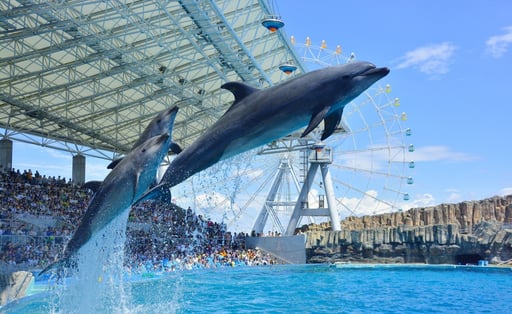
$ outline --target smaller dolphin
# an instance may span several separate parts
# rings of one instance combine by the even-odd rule
[[[175,114],[174,109],[177,107],[171,107],[159,113],[147,126],[136,142],[133,144],[132,149],[138,146],[150,138],[168,132],[172,132],[172,130],[175,118]],[[171,142],[170,150],[178,155],[183,149],[175,142]],[[122,158],[122,157],[112,161],[107,167],[109,169],[113,169]]]
[[[166,133],[168,132],[172,135],[172,131],[176,114],[175,109],[177,107],[171,107],[164,110],[152,119],[138,139],[133,145],[132,150],[144,142],[151,137]],[[94,180],[92,181],[88,181],[83,184],[83,188],[89,189],[95,193],[99,188],[102,182],[103,181]],[[176,142],[171,142],[170,150],[176,154],[178,154],[183,150]],[[108,169],[112,169],[125,157],[120,157],[112,161],[107,167]]]
[[[111,222],[134,204],[140,200],[150,198],[149,188],[155,181],[157,171],[163,159],[167,154],[172,141],[169,133],[158,135],[147,140],[129,152],[107,176],[91,200],[85,214],[73,236],[67,244],[62,258],[44,269],[38,274],[40,275],[53,268],[71,265],[70,258],[96,234],[102,230]],[[176,115],[178,109],[176,106],[172,111],[172,121]]]
[[[217,162],[279,139],[306,126],[301,136],[306,136],[324,120],[324,129],[321,139],[324,140],[334,133],[340,122],[345,105],[358,96],[377,81],[389,73],[389,68],[379,68],[368,62],[352,62],[345,64],[324,68],[301,75],[269,88],[261,90],[240,82],[228,82],[220,87],[232,92],[234,96],[234,103],[224,114],[193,143],[174,158],[161,180],[161,188],[165,185],[169,188],[183,181],[192,175],[209,167]]]

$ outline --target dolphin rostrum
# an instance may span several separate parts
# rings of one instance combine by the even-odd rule
[[[62,259],[46,267],[40,274],[44,273],[53,268],[63,266],[69,266],[71,263],[69,259],[96,234],[102,230],[118,216],[130,208],[132,204],[148,197],[148,189],[155,181],[158,169],[163,159],[167,155],[171,142],[171,136],[168,132],[151,138],[130,151],[106,177],[92,198],[84,215],[73,236],[67,244]],[[175,107],[172,112],[173,120],[179,108]]]
[[[208,129],[191,145],[174,158],[161,180],[160,188],[165,185],[169,188],[178,184],[194,174],[211,166],[217,162],[276,140],[304,127],[302,138],[324,121],[322,140],[334,133],[340,122],[344,106],[354,99],[374,83],[389,73],[389,68],[378,68],[369,62],[353,62],[345,64],[329,67],[307,73],[267,89],[261,90],[240,82],[228,82],[220,87],[233,92],[234,102],[221,118]]]

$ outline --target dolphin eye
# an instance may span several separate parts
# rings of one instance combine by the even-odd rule
[[[146,148],[143,148],[142,151],[144,154],[146,152]]]

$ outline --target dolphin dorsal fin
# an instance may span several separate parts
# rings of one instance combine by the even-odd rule
[[[242,82],[229,82],[222,85],[221,88],[229,91],[233,94],[235,99],[233,103],[230,107],[224,114],[228,112],[233,108],[242,100],[251,94],[259,90],[259,89]]]
[[[324,130],[321,137],[322,142],[324,140],[334,133],[334,132],[338,126],[341,120],[342,115],[344,107],[344,106],[325,117],[324,122]]]
[[[239,102],[246,97],[254,92],[258,91],[259,89],[245,83],[241,82],[229,82],[222,85],[221,88],[229,91],[234,95],[235,99],[234,104],[235,104]]]
[[[308,125],[304,132],[302,133],[301,137],[303,137],[310,133],[313,129],[317,127],[321,121],[325,118],[330,109],[330,106],[326,106],[328,107],[323,107],[322,110],[313,115],[312,116]]]
[[[124,157],[119,157],[121,158],[114,159],[108,166],[107,164],[107,169],[114,169],[115,167]]]
[[[94,193],[96,193],[99,189],[102,183],[102,181],[92,180],[94,181],[89,181],[85,182],[82,186],[82,188],[89,189]]]

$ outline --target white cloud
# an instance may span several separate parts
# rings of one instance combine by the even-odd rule
[[[42,154],[46,154],[49,158],[56,159],[62,159],[63,161],[67,161],[71,162],[72,158],[72,156],[70,153],[59,150],[48,148],[42,148],[42,147],[38,149],[40,150]]]
[[[495,58],[499,58],[503,56],[508,50],[509,45],[512,44],[512,26],[504,27],[505,34],[492,36],[486,41],[487,51],[489,53]]]
[[[411,155],[412,159],[416,161],[428,162],[429,161],[437,161],[444,160],[460,162],[473,160],[478,159],[477,157],[466,153],[452,151],[449,147],[443,146],[426,146],[424,147],[418,147]]]
[[[463,201],[462,195],[459,193],[455,191],[454,191],[450,193],[446,200],[447,203],[457,203]]]
[[[454,53],[457,48],[456,46],[448,42],[443,43],[419,47],[411,51],[409,51],[399,59],[398,69],[413,67],[426,74],[431,75],[444,74],[449,71],[449,65]]]
[[[86,181],[94,180],[98,180],[102,181],[110,172],[110,169],[107,169],[107,165],[109,164],[109,161],[104,160],[95,158],[87,158],[86,161]]]
[[[226,222],[228,231],[243,232],[250,232],[253,224],[262,207],[265,195],[257,196],[248,205],[248,199],[252,195],[247,195],[245,191],[237,194],[233,204],[231,199],[232,195],[232,188],[224,189],[224,185],[219,186],[212,182],[210,177],[196,175],[171,189],[172,197],[174,203],[183,208],[191,207],[197,214],[217,222]]]
[[[256,179],[261,177],[265,175],[265,171],[262,169],[248,169],[244,172],[239,174],[245,176],[249,179]]]
[[[338,208],[339,212],[342,216],[351,215],[361,216],[368,215],[380,214],[386,212],[392,211],[393,209],[389,207],[389,205],[379,200],[379,196],[377,191],[373,190],[369,190],[365,192],[362,198],[356,197],[346,197],[338,198]],[[340,208],[340,203],[342,205]]]
[[[403,209],[406,210],[413,208],[423,208],[435,205],[436,200],[432,194],[425,193],[425,194],[420,195],[416,195],[412,197],[411,201],[404,203]]]
[[[501,189],[498,193],[498,195],[503,196],[512,195],[512,187],[508,187]]]

